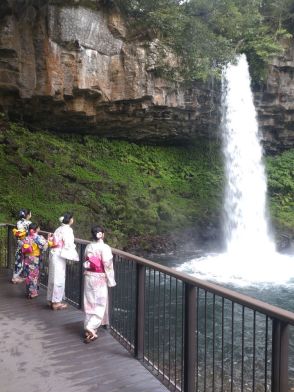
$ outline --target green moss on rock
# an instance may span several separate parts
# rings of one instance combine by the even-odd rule
[[[139,145],[122,141],[112,141],[92,136],[57,135],[43,131],[32,132],[19,125],[5,122],[2,116],[0,120],[0,215],[1,221],[15,222],[18,210],[24,207],[32,209],[34,221],[38,221],[44,229],[51,231],[58,225],[58,217],[67,210],[74,212],[76,221],[74,229],[77,237],[88,238],[91,225],[97,223],[104,225],[108,233],[107,240],[113,246],[131,250],[136,249],[149,251],[158,247],[162,249],[177,246],[175,239],[179,234],[184,241],[188,232],[192,236],[210,239],[212,234],[210,229],[220,237],[223,199],[223,164],[219,145],[200,140],[187,146],[173,147]],[[271,214],[277,231],[294,236],[293,230],[294,224],[293,192],[294,188],[293,173],[294,149],[274,158],[267,158],[268,178]]]

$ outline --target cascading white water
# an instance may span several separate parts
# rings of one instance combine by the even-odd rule
[[[274,253],[274,243],[269,239],[266,217],[266,178],[262,158],[262,149],[259,137],[257,119],[250,84],[250,78],[246,56],[241,54],[236,65],[229,64],[223,72],[222,85],[222,125],[223,147],[226,165],[226,188],[224,208],[225,216],[225,231],[227,242],[227,252],[235,256],[240,255],[247,256],[253,252],[256,256],[261,252]]]
[[[266,214],[266,178],[262,158],[262,150],[258,130],[258,124],[250,84],[250,79],[247,61],[245,55],[240,55],[237,60],[236,64],[230,64],[223,70],[222,91],[222,120],[221,124],[225,162],[226,184],[224,210],[224,228],[227,244],[227,252],[222,254],[215,254],[191,260],[183,264],[177,268],[198,277],[225,283],[231,283],[244,286],[263,282],[273,284],[293,283],[294,277],[294,262],[293,257],[278,254],[275,250],[275,246],[269,235]]]

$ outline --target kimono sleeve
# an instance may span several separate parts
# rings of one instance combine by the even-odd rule
[[[46,239],[41,235],[38,235],[35,240],[35,241],[40,249],[44,251],[48,248],[48,243]]]
[[[73,231],[70,227],[69,230],[64,231],[63,234],[63,238],[64,246],[62,246],[66,249],[70,249],[74,247],[75,247],[74,240],[74,236]]]
[[[114,275],[113,262],[113,255],[111,249],[108,245],[105,244],[102,251],[102,259],[104,266],[105,272],[107,279],[107,283],[108,287],[112,287],[116,286],[116,283]]]
[[[68,260],[77,261],[79,261],[79,256],[76,250],[76,247],[74,241],[74,236],[73,231],[70,227],[68,230],[64,230],[62,238],[63,242],[63,246],[60,251],[60,256]]]

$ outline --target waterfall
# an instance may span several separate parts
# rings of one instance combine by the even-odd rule
[[[250,78],[246,56],[242,55],[236,59],[236,63],[227,65],[222,74],[222,116],[221,125],[225,163],[226,182],[224,208],[224,230],[226,239],[227,251],[221,254],[208,254],[183,263],[177,269],[207,280],[243,286],[259,285],[283,285],[294,284],[294,263],[293,256],[282,255],[276,252],[274,243],[269,234],[266,210],[266,195],[267,189],[261,142],[258,127],[257,117],[250,85]]]
[[[222,123],[221,123],[225,161],[226,185],[224,208],[224,228],[228,253],[245,257],[252,253],[256,255],[261,252],[274,253],[274,245],[269,236],[266,215],[266,195],[267,189],[265,172],[262,160],[262,148],[258,128],[257,116],[253,101],[253,96],[250,86],[250,78],[247,60],[245,55],[240,55],[236,64],[230,64],[224,69],[222,77]]]

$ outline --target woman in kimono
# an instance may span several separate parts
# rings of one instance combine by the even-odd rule
[[[28,229],[28,234],[21,242],[22,244],[21,249],[23,257],[23,266],[26,285],[26,294],[27,298],[32,299],[38,296],[39,292],[39,266],[41,253],[46,250],[48,245],[46,240],[43,236],[39,234],[40,228],[37,224],[31,223]]]
[[[19,213],[19,219],[16,225],[16,229],[13,229],[13,233],[17,239],[17,243],[15,257],[15,262],[13,276],[11,280],[12,284],[22,283],[25,279],[23,275],[23,259],[21,250],[22,244],[22,240],[27,236],[28,232],[29,225],[32,223],[30,219],[31,219],[31,211],[27,209],[22,209]]]
[[[78,261],[79,257],[75,247],[73,231],[71,227],[74,221],[72,213],[66,213],[61,217],[59,219],[62,225],[56,229],[53,235],[49,233],[48,241],[51,248],[49,258],[49,272],[47,294],[47,299],[49,304],[53,310],[62,310],[67,308],[67,304],[63,303],[62,302],[64,296],[65,288],[66,260],[71,260]]]
[[[113,262],[113,256],[110,246],[104,243],[104,231],[102,227],[98,226],[94,226],[91,231],[92,232],[93,242],[87,245],[85,251],[85,259],[84,266],[85,270],[84,275],[84,294],[83,299],[85,316],[84,325],[85,336],[84,337],[84,342],[88,343],[94,340],[98,337],[97,332],[98,327],[109,323],[108,316],[108,287],[112,287],[116,285],[114,277]]]

